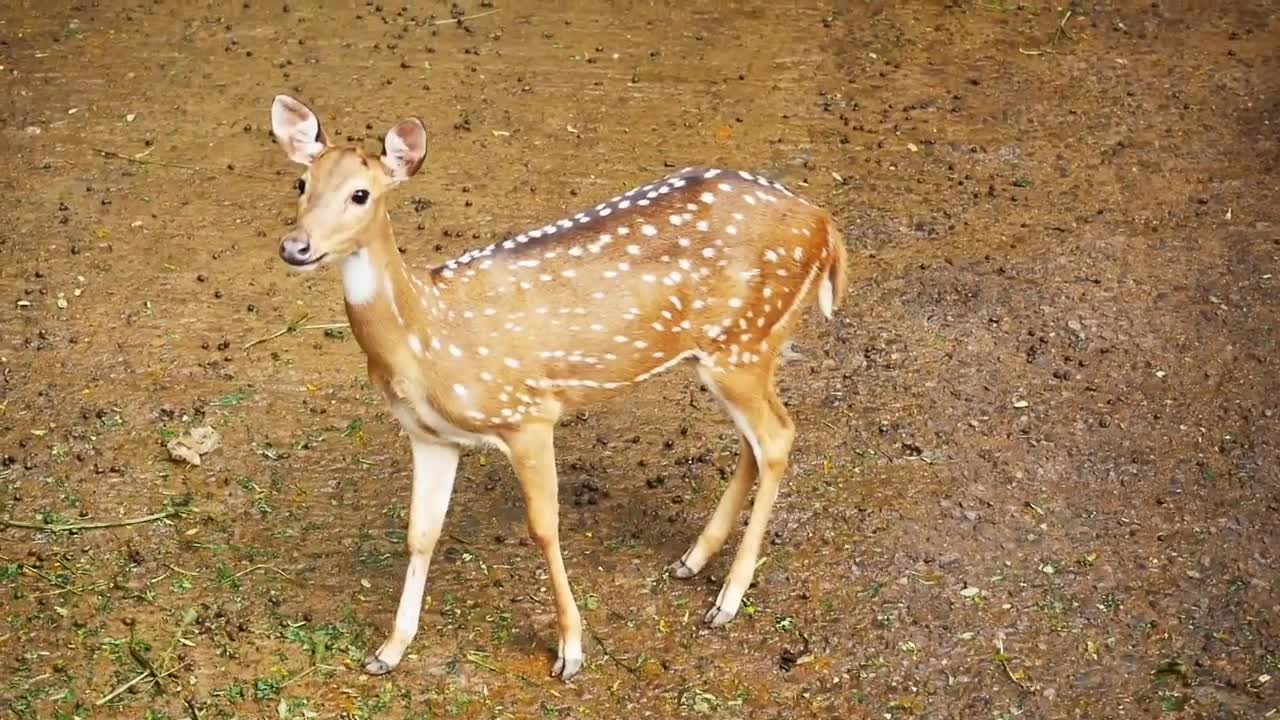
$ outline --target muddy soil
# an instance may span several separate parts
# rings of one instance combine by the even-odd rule
[[[1280,708],[1280,451],[1278,353],[1280,5],[1275,2],[977,2],[497,3],[115,2],[10,2],[0,9],[0,189],[0,518],[36,526],[145,521],[76,531],[0,528],[0,694],[9,717],[283,718],[326,717],[593,718],[1263,718]],[[569,686],[548,678],[556,632],[543,562],[526,538],[518,490],[504,459],[491,451],[465,455],[413,653],[389,677],[365,677],[357,663],[388,631],[403,575],[409,446],[365,378],[362,354],[346,330],[337,274],[289,275],[275,251],[292,216],[296,170],[269,138],[269,101],[280,91],[313,102],[333,136],[374,147],[395,120],[417,113],[431,134],[427,165],[391,211],[408,262],[422,268],[695,163],[764,172],[830,209],[846,230],[852,286],[834,322],[812,313],[802,322],[779,382],[800,434],[746,608],[723,630],[701,625],[730,559],[725,552],[691,583],[665,574],[703,525],[735,460],[733,427],[693,378],[678,372],[565,420],[559,434],[563,547],[588,630],[588,666]],[[170,460],[166,441],[206,424],[223,440],[197,467]]]

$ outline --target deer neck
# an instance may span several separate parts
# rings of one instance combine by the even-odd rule
[[[415,367],[430,342],[430,327],[434,309],[438,304],[429,273],[420,279],[412,277],[395,243],[390,220],[381,212],[361,239],[360,248],[342,261],[341,268],[346,310],[353,334],[373,366],[391,375],[401,374],[406,368]]]

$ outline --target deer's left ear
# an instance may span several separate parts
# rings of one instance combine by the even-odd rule
[[[327,139],[314,112],[305,104],[287,95],[277,95],[273,101],[271,113],[273,135],[291,160],[300,164],[309,166],[327,147]]]
[[[415,117],[404,120],[388,131],[384,139],[384,150],[381,161],[395,183],[405,182],[419,170],[425,157],[427,141],[425,128],[420,120]]]

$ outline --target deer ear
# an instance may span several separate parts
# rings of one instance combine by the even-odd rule
[[[291,160],[300,164],[309,166],[327,147],[327,139],[314,112],[305,104],[287,95],[277,95],[274,99],[271,112],[273,135]]]
[[[385,134],[384,149],[381,161],[395,183],[404,182],[414,175],[420,168],[425,157],[427,140],[425,128],[418,118],[409,118],[399,123]]]

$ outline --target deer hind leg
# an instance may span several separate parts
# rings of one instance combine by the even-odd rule
[[[386,674],[397,666],[417,632],[428,570],[433,551],[441,532],[451,495],[460,452],[456,446],[434,443],[412,438],[413,478],[407,540],[410,554],[403,588],[390,637],[362,663],[365,672],[375,675]]]
[[[720,551],[732,531],[735,520],[741,511],[749,491],[757,477],[757,463],[751,441],[744,435],[740,435],[738,464],[713,513],[696,541],[683,556],[668,568],[673,576],[682,579],[692,578],[705,567],[706,563]]]
[[[703,380],[718,397],[746,440],[754,459],[759,480],[748,523],[726,580],[712,609],[706,613],[704,620],[714,626],[724,625],[736,616],[746,591],[751,583],[771,512],[787,465],[794,436],[794,425],[778,397],[773,384],[773,363],[771,359],[764,364],[744,367],[732,367],[699,365],[699,373]]]
[[[573,596],[561,552],[558,529],[558,483],[555,463],[553,428],[550,423],[539,423],[524,427],[508,438],[509,455],[524,496],[530,536],[542,552],[548,567],[557,614],[558,630],[558,656],[550,674],[567,681],[580,670],[584,661],[581,618]]]

